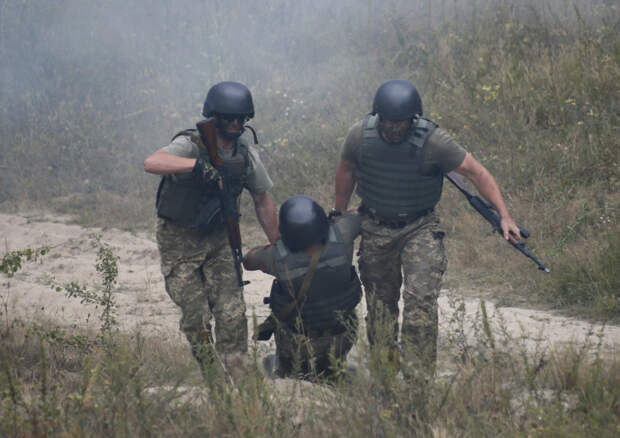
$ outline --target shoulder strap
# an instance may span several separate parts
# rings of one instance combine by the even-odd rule
[[[362,131],[363,131],[362,138],[371,138],[378,137],[377,127],[378,121],[378,115],[370,115],[364,118]]]
[[[191,129],[186,129],[179,132],[172,137],[171,141],[174,141],[177,137],[182,136],[190,136],[190,137],[197,132],[197,130],[193,128],[189,128]]]
[[[258,144],[258,139],[256,131],[253,127],[249,125],[245,125],[244,127],[249,129],[252,133],[254,142],[254,144]]]
[[[310,263],[302,284],[300,288],[299,292],[296,297],[280,314],[281,315],[276,315],[280,321],[286,320],[290,314],[303,300],[310,286],[313,277],[315,272],[321,255],[325,247],[321,244],[312,254]]]
[[[246,171],[249,169],[250,165],[249,150],[249,146],[245,143],[246,142],[239,139],[237,143],[237,145],[235,153],[240,152],[244,160]]]
[[[363,119],[362,126],[361,144],[357,150],[357,156],[358,164],[363,164],[363,150],[365,146],[366,141],[369,139],[378,138],[378,133],[376,127],[377,122],[378,124],[378,115],[369,114]]]
[[[416,158],[420,164],[423,160],[423,152],[426,141],[431,135],[437,127],[438,125],[431,121],[420,117],[414,121],[414,129],[408,140],[409,144],[412,146],[410,150],[410,155]]]
[[[422,118],[418,118],[415,123],[415,129],[410,142],[418,148],[422,149],[426,141],[438,126],[438,125],[431,121],[427,119]]]
[[[208,153],[205,147],[200,147],[204,145],[203,144],[200,136],[197,129],[192,128],[186,129],[179,132],[172,137],[171,142],[175,140],[176,138],[181,136],[185,136],[189,137],[190,141],[198,146],[199,156],[205,160],[209,160]]]

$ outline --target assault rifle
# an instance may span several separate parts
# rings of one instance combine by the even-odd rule
[[[250,281],[243,281],[242,274],[242,264],[243,258],[241,246],[241,239],[239,225],[239,214],[235,197],[230,190],[230,176],[224,166],[221,158],[218,153],[216,136],[215,117],[210,117],[197,123],[196,126],[203,142],[207,149],[211,164],[218,170],[219,176],[217,183],[219,188],[219,197],[221,205],[222,216],[225,223],[229,242],[232,252],[239,286],[242,287]]]
[[[469,201],[470,205],[492,225],[494,230],[503,236],[503,231],[501,227],[501,220],[492,206],[473,193],[465,184],[461,177],[454,172],[450,172],[444,176],[463,193]],[[526,249],[523,241],[515,243],[509,240],[510,244],[537,264],[539,270],[549,273],[551,271],[546,267],[533,255]],[[518,226],[522,237],[525,239],[529,237],[530,233],[522,227]]]

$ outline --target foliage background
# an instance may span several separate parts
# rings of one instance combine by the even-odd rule
[[[532,232],[530,247],[553,270],[550,276],[537,275],[532,265],[502,242],[468,208],[456,192],[447,186],[440,208],[449,236],[450,266],[447,284],[466,281],[488,291],[497,285],[497,295],[510,302],[517,296],[608,318],[620,314],[619,280],[618,185],[620,50],[618,5],[610,1],[415,0],[318,1],[265,0],[251,6],[240,0],[121,1],[105,0],[93,4],[76,0],[0,1],[0,202],[4,210],[21,209],[25,202],[75,215],[79,223],[130,229],[149,227],[154,223],[153,198],[158,179],[142,171],[143,158],[167,143],[174,133],[196,123],[207,88],[220,80],[244,81],[253,92],[257,112],[252,124],[259,130],[260,152],[276,184],[272,193],[278,203],[296,192],[315,196],[328,209],[332,204],[334,171],[348,127],[367,113],[376,87],[390,78],[406,78],[419,86],[427,116],[445,128],[497,177],[514,218]],[[252,219],[251,207],[245,206],[246,218]]]
[[[620,314],[620,251],[618,178],[620,70],[620,15],[617,3],[609,0],[339,0],[263,0],[257,3],[238,0],[98,0],[0,0],[0,211],[9,212],[35,207],[71,214],[80,224],[141,230],[154,225],[154,194],[158,179],[143,172],[142,161],[178,131],[196,123],[206,91],[215,82],[234,79],[248,84],[254,95],[261,154],[276,184],[272,193],[277,202],[300,191],[316,197],[327,209],[332,205],[334,172],[348,127],[367,113],[376,87],[392,77],[414,81],[422,94],[426,115],[446,129],[496,176],[514,218],[533,233],[527,246],[552,269],[546,276],[494,235],[448,185],[440,204],[450,257],[447,284],[462,293],[469,289],[504,302],[537,303],[616,323]],[[186,345],[117,333],[111,289],[118,272],[114,254],[101,245],[96,269],[103,277],[99,295],[70,284],[65,293],[102,302],[100,334],[10,319],[5,310],[0,326],[0,436],[435,436],[616,437],[620,429],[620,363],[616,353],[603,351],[596,332],[588,343],[560,350],[526,349],[526,339],[512,338],[506,330],[491,331],[483,301],[473,326],[475,337],[467,338],[464,303],[456,300],[440,375],[421,393],[398,378],[387,354],[360,341],[362,371],[333,386],[294,383],[280,390],[263,379],[254,345],[252,368],[236,387],[215,389],[204,383]],[[10,290],[10,277],[25,263],[45,255],[31,249],[4,253],[0,269]],[[244,206],[245,231],[257,227],[247,197]]]

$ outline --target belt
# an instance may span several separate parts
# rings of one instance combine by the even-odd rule
[[[418,211],[405,217],[391,218],[381,216],[374,213],[368,208],[362,205],[357,209],[360,213],[376,221],[378,225],[387,226],[387,227],[396,229],[405,227],[420,218],[434,211],[434,208],[430,208]]]

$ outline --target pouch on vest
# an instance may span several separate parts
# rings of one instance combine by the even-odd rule
[[[197,183],[191,173],[172,176],[163,177],[158,190],[156,204],[158,217],[169,219],[180,225],[197,229],[204,233],[209,233],[223,228],[223,220],[221,214],[221,203],[219,198],[211,196],[204,187]],[[171,187],[172,181],[174,177],[174,187]]]
[[[276,295],[283,295],[284,291],[279,282],[276,278],[272,281],[272,285],[270,291],[269,299],[270,307],[272,307],[272,304]],[[291,300],[294,300],[295,298],[294,296],[290,296]],[[283,315],[279,315],[280,318]]]
[[[158,217],[172,220],[180,225],[187,226],[193,226],[199,207],[198,201],[202,195],[202,187],[196,183],[195,178],[192,174],[181,174],[162,177],[158,190],[156,200],[156,207]]]
[[[192,227],[200,230],[201,232],[210,233],[219,229],[223,228],[224,224],[221,213],[221,201],[217,198],[210,198],[205,201],[201,201],[199,205],[199,210],[194,224]]]
[[[272,312],[264,321],[257,326],[257,332],[255,335],[256,340],[261,341],[266,341],[270,339],[277,327],[277,322]],[[270,299],[266,299],[266,302],[269,302],[274,293],[280,293],[281,289],[278,280],[274,279],[272,283],[270,294]]]

